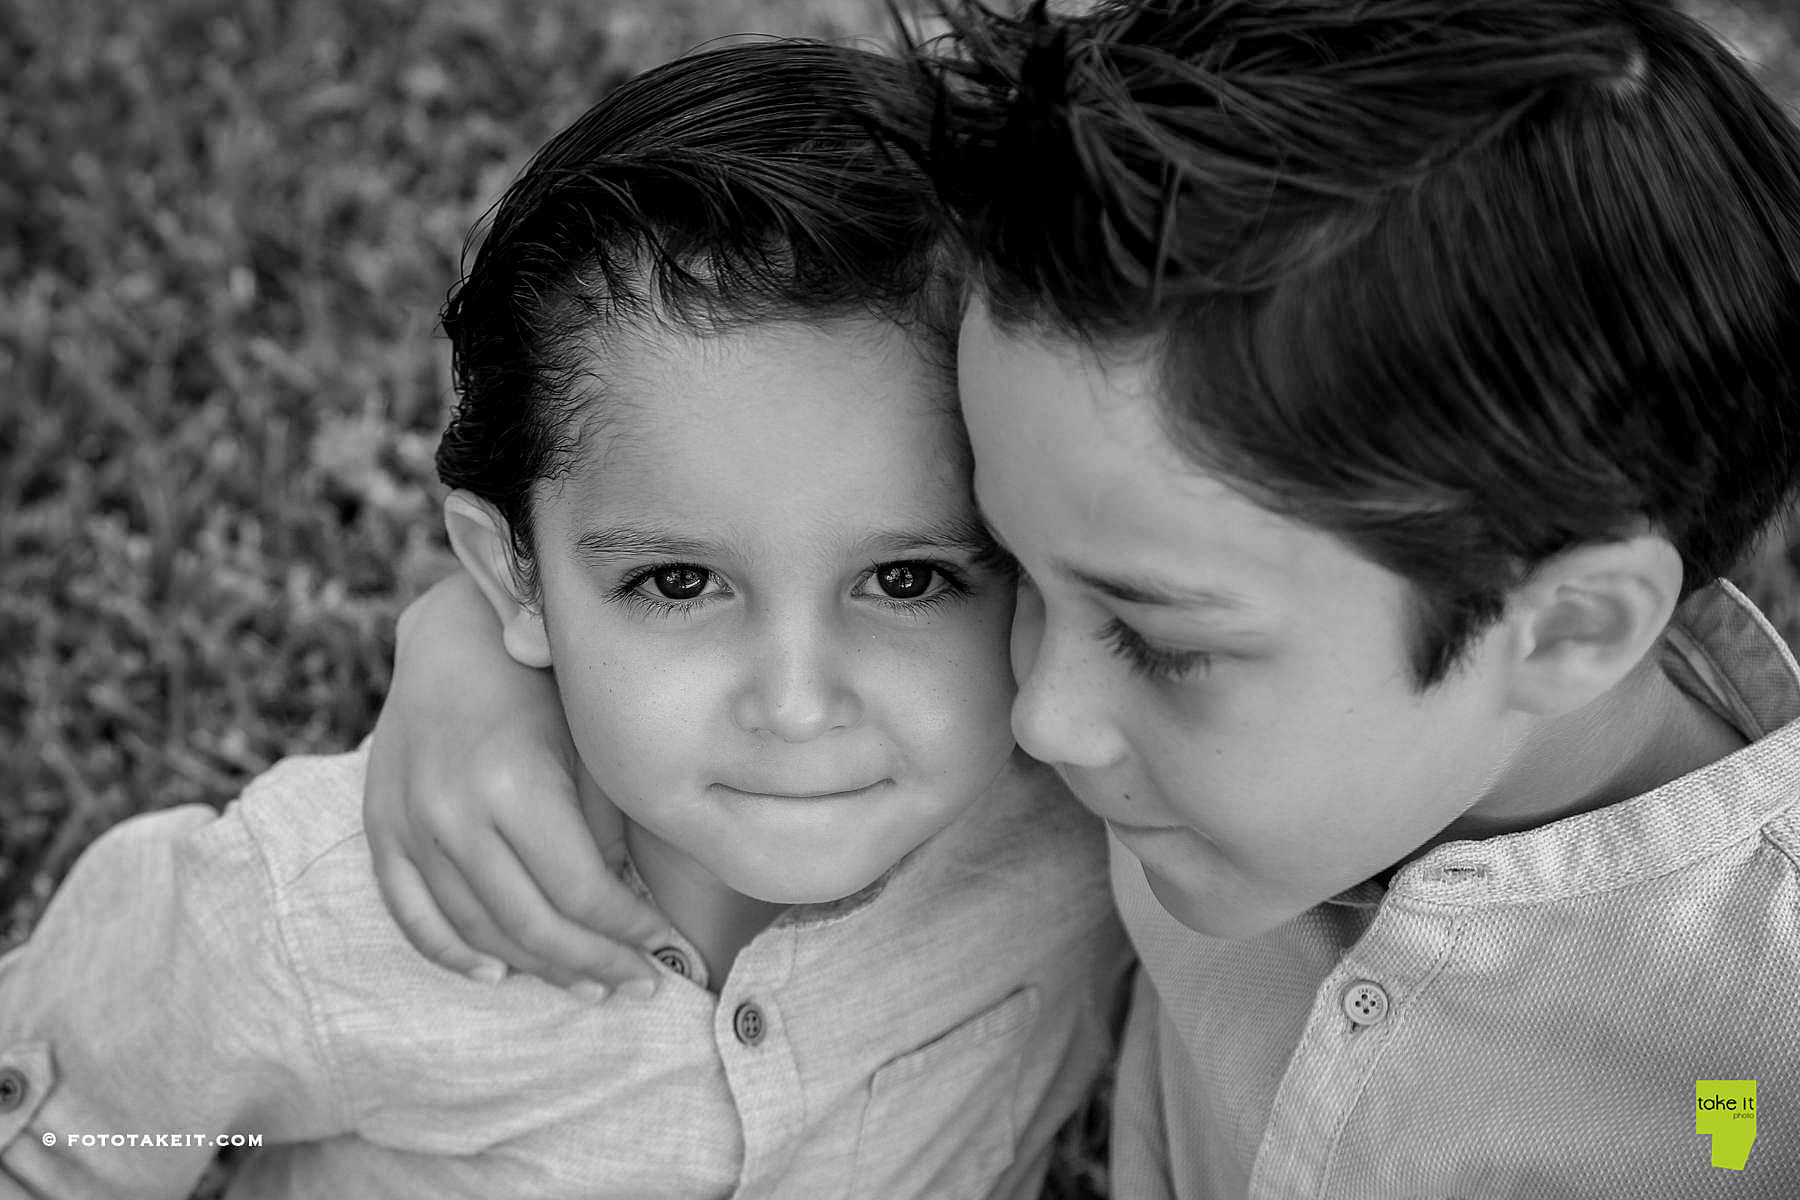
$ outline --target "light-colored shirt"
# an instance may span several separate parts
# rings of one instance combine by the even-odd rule
[[[1723,584],[1695,594],[1668,635],[1663,669],[1752,741],[1726,758],[1630,800],[1513,835],[1440,845],[1402,868],[1386,890],[1368,883],[1260,937],[1233,943],[1191,932],[1159,907],[1135,859],[1114,842],[1112,872],[1117,903],[1142,959],[1114,1096],[1114,1200],[1361,1200],[1529,1198],[1793,1200],[1800,1195],[1800,730],[1800,672],[1775,631],[1737,591]],[[1758,1080],[1757,1136],[1743,1171],[1711,1166],[1710,1137],[1696,1135],[1697,1080]]]
[[[380,902],[360,821],[365,758],[359,755],[288,759],[255,781],[222,815],[197,805],[134,818],[106,833],[78,862],[29,941],[0,961],[0,1198],[179,1197],[188,1194],[226,1132],[262,1137],[234,1183],[233,1197],[377,1200],[381,1197],[477,1198],[842,1197],[1035,1197],[1053,1136],[1108,1063],[1129,948],[1108,901],[1103,834],[1046,770],[1017,758],[978,805],[852,902],[791,910],[742,950],[716,995],[679,971],[701,961],[684,942],[664,949],[667,977],[654,1000],[585,1004],[532,977],[487,986],[433,966],[408,946]],[[176,1144],[93,1144],[92,1135],[182,1136]]]

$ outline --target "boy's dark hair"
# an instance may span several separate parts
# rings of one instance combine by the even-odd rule
[[[1334,534],[1414,587],[1413,673],[1421,689],[1444,677],[1534,564],[1566,548],[1654,528],[1682,554],[1685,594],[1719,577],[1793,492],[1800,449],[1800,140],[1785,114],[1715,38],[1665,2],[1625,0],[1111,0],[1076,16],[1003,16],[971,2],[953,9],[950,51],[920,60],[939,86],[937,119],[923,151],[994,318],[1004,327],[1153,352],[1163,375],[1167,428],[1192,459],[1264,506]]]
[[[927,348],[947,352],[955,315],[929,182],[913,163],[888,151],[869,121],[872,91],[917,84],[896,59],[821,42],[772,39],[704,51],[664,64],[622,84],[542,147],[497,205],[484,240],[444,310],[459,403],[437,450],[438,476],[493,503],[508,521],[516,566],[526,587],[534,588],[530,503],[531,485],[565,470],[583,432],[575,411],[608,385],[595,360],[617,334],[667,329],[705,337],[757,323],[875,315],[913,327]]]

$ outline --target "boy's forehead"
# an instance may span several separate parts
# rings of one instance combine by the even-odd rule
[[[1191,483],[1206,495],[1216,486],[1212,477],[1176,445],[1165,418],[1164,379],[1156,343],[1150,338],[1100,345],[1045,329],[1014,327],[994,320],[984,308],[972,304],[962,327],[959,364],[963,408],[971,428],[985,427],[987,450],[1022,450],[1066,456],[1069,482],[1098,486],[1108,475],[1144,486],[1150,473],[1161,477],[1160,486],[1185,491]],[[1129,457],[1112,472],[1099,469],[1118,453]]]
[[[1066,385],[1078,387],[1101,414],[1125,408],[1153,417],[1156,435],[1139,448],[1155,455],[1173,454],[1174,448],[1161,424],[1165,378],[1162,334],[1149,333],[1105,339],[1087,337],[1041,324],[1008,321],[976,296],[966,306],[958,340],[959,381],[966,408],[972,379],[978,401],[983,391],[1014,395],[1026,400],[1049,382],[1066,391]]]
[[[574,428],[579,433],[564,472],[543,486],[562,493],[576,512],[602,518],[641,503],[661,510],[676,502],[698,511],[711,500],[740,516],[773,510],[803,495],[837,494],[887,506],[907,523],[970,514],[967,446],[948,379],[903,330],[889,322],[848,320],[812,325],[788,322],[751,325],[714,335],[672,333],[617,340],[590,356]]]
[[[1204,609],[1274,613],[1317,605],[1357,581],[1368,584],[1370,600],[1403,604],[1401,582],[1334,534],[1271,509],[1174,443],[1163,413],[1161,365],[1151,342],[1095,348],[1051,333],[1005,329],[975,310],[964,324],[964,400],[975,450],[975,500],[997,535],[1034,570],[1048,570],[1107,596],[1207,597]]]

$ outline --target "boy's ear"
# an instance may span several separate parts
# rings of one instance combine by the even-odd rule
[[[444,501],[445,525],[454,554],[468,570],[500,620],[504,647],[512,658],[523,665],[542,668],[551,666],[551,652],[541,604],[524,600],[517,577],[509,528],[501,514],[488,502],[460,488],[451,492]]]
[[[1623,540],[1578,547],[1543,561],[1509,598],[1506,620],[1516,637],[1514,670],[1509,698],[1516,709],[1541,716],[1556,716],[1580,708],[1618,684],[1656,647],[1679,601],[1684,572],[1679,554],[1664,537],[1648,533]]]

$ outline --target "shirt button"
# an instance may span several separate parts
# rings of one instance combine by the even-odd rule
[[[747,1002],[740,1005],[735,1011],[733,1019],[733,1030],[739,1041],[745,1045],[754,1047],[762,1041],[766,1030],[764,1014],[756,1004]]]
[[[666,946],[656,949],[652,953],[656,960],[674,973],[684,978],[692,978],[692,970],[687,957],[678,947]]]
[[[29,1090],[28,1080],[24,1073],[16,1068],[8,1067],[0,1070],[0,1113],[12,1112],[23,1104]]]
[[[1369,1026],[1377,1024],[1384,1020],[1390,1010],[1390,1000],[1385,990],[1373,982],[1365,980],[1352,984],[1344,994],[1342,1002],[1343,1010],[1352,1022],[1360,1026]]]

